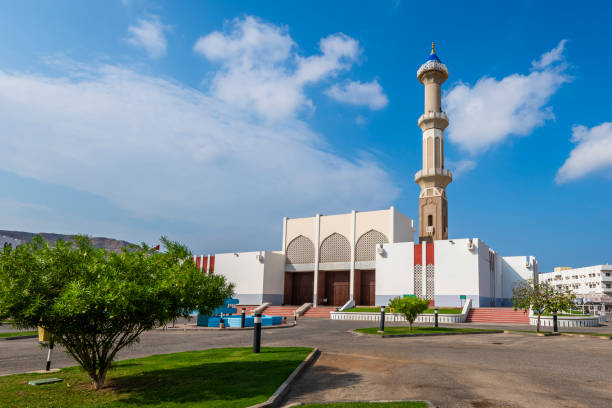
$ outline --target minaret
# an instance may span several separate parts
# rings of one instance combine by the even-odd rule
[[[448,70],[435,53],[433,42],[430,57],[417,71],[417,78],[425,86],[425,112],[418,120],[418,126],[422,129],[423,143],[423,168],[415,174],[415,181],[421,188],[419,199],[419,234],[420,242],[433,242],[433,240],[448,239],[448,206],[445,188],[452,180],[452,173],[444,168],[444,130],[449,124],[446,114],[441,110],[441,86],[448,77]]]

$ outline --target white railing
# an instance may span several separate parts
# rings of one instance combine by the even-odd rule
[[[380,313],[354,312],[331,312],[329,317],[333,320],[349,320],[372,321],[380,321]],[[464,323],[467,317],[467,314],[439,314],[438,319],[439,323]],[[389,313],[385,313],[385,322],[407,322],[403,315],[396,313],[393,314]],[[433,323],[435,318],[434,314],[421,314],[416,318],[415,322],[420,323]]]
[[[601,319],[601,316],[579,316],[575,317],[571,316],[558,316],[557,323],[558,321],[558,327],[595,327],[606,321]],[[542,326],[549,327],[553,326],[553,316],[541,316],[540,325]],[[530,325],[537,326],[537,315],[530,315]]]

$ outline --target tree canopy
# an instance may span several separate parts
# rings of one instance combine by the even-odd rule
[[[416,297],[396,297],[390,301],[389,306],[390,307],[395,309],[395,312],[400,313],[404,315],[409,325],[411,331],[415,319],[429,307],[429,300]]]
[[[545,312],[550,313],[564,311],[569,311],[575,296],[569,289],[556,289],[546,282],[539,283],[531,279],[519,282],[513,287],[513,302],[515,310],[520,309],[529,312],[531,309],[537,317],[536,331],[540,332],[541,315]]]
[[[208,315],[233,293],[233,285],[227,283],[223,276],[202,273],[191,260],[191,252],[178,243],[161,238],[165,251],[153,251],[145,244],[116,253],[93,247],[89,239],[79,235],[74,242],[58,241],[55,246],[50,246],[39,237],[30,243],[13,248],[5,248],[0,254],[0,319],[10,317],[17,326],[26,328],[40,326],[50,331],[55,342],[61,344],[89,374],[96,389],[103,387],[107,371],[119,350],[138,341],[144,331],[164,325],[181,316],[187,317],[192,309]]]

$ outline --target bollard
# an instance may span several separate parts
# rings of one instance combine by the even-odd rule
[[[557,313],[557,311],[553,311],[553,332],[557,333],[558,331]]]
[[[49,348],[47,358],[46,367],[46,371],[50,371],[51,363],[51,357],[54,344],[53,337],[51,336],[49,343]]]
[[[385,326],[385,306],[381,306],[381,310],[380,325],[379,332],[384,332]]]
[[[294,317],[294,323],[293,321],[294,326],[297,325],[297,311],[296,309],[293,313]]]
[[[439,311],[437,306],[434,310],[434,320],[435,326],[437,329],[438,325],[438,315]]]
[[[254,319],[254,328],[253,347],[253,351],[254,353],[258,353],[260,352],[261,340],[261,331],[262,313],[256,313]]]
[[[241,319],[241,326],[239,327],[244,328],[245,326],[245,322],[246,308],[242,308]]]

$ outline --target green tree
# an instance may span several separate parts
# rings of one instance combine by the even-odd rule
[[[563,312],[570,312],[575,296],[570,289],[566,288],[560,289],[555,288],[548,284],[547,289],[545,309],[546,313]]]
[[[117,353],[123,348],[138,341],[144,331],[164,325],[180,316],[187,317],[192,310],[209,313],[233,293],[233,285],[227,283],[223,276],[202,274],[191,260],[191,255],[186,247],[161,237],[165,252],[153,252],[145,244],[115,253],[93,247],[88,237],[80,236],[73,242],[58,242],[52,248],[39,237],[29,244],[5,249],[0,255],[0,319],[10,317],[20,327],[43,327],[50,331],[55,342],[61,344],[89,375],[96,390],[104,385],[107,372]]]
[[[412,331],[412,326],[417,316],[427,310],[429,306],[429,300],[415,297],[409,297],[405,298],[401,297],[396,297],[390,301],[389,306],[390,307],[395,309],[395,312],[403,314],[408,322],[410,331]]]
[[[531,309],[537,316],[537,322],[536,331],[539,332],[541,324],[541,314],[545,311],[549,301],[550,286],[546,283],[537,283],[532,279],[517,282],[512,290],[513,294],[512,300],[514,306],[514,310],[523,310],[528,313]]]

